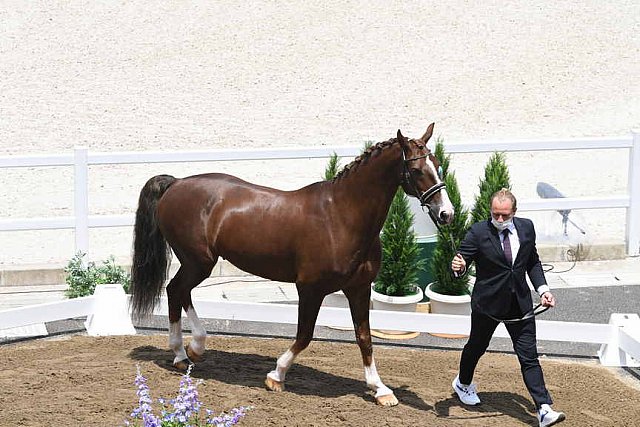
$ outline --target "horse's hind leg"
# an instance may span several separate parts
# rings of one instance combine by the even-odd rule
[[[191,363],[199,360],[204,352],[204,342],[206,338],[206,332],[193,308],[191,297],[191,290],[209,276],[213,267],[214,263],[202,265],[183,262],[177,273],[167,286],[167,290],[169,318],[169,345],[175,355],[173,364],[177,369],[186,370]],[[193,341],[186,351],[183,343],[181,314],[184,308],[192,326]]]
[[[265,383],[268,389],[275,391],[283,391],[285,387],[284,384],[286,373],[292,365],[295,359],[300,352],[307,348],[312,339],[316,321],[324,296],[312,291],[303,290],[298,284],[299,303],[298,308],[298,322],[296,338],[292,346],[283,354],[277,360],[276,368],[268,374]]]
[[[191,305],[186,311],[187,316],[189,319],[191,324],[192,338],[186,349],[187,357],[193,362],[199,362],[203,360],[203,356],[205,349],[206,331],[193,306]]]
[[[370,287],[366,283],[343,290],[348,299],[352,318],[354,324],[356,339],[358,345],[361,351],[365,374],[366,385],[375,392],[375,399],[378,404],[384,406],[394,406],[398,404],[398,400],[393,393],[381,380],[377,371],[373,355],[373,351],[370,328],[369,317]]]

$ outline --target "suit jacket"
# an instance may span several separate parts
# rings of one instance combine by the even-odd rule
[[[519,251],[513,265],[508,264],[504,254],[497,229],[492,225],[490,220],[479,222],[472,225],[460,246],[459,250],[468,268],[474,261],[476,268],[476,280],[473,288],[471,305],[473,310],[499,318],[505,318],[510,310],[513,293],[516,297],[522,314],[529,311],[532,307],[531,293],[525,278],[525,273],[527,273],[533,286],[536,290],[542,285],[547,284],[535,244],[536,236],[533,224],[529,219],[514,217],[513,222],[520,241]]]

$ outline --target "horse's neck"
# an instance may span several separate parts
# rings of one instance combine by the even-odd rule
[[[384,149],[376,156],[368,159],[349,172],[348,175],[334,182],[333,196],[337,206],[349,206],[350,214],[354,220],[352,225],[364,232],[374,229],[380,230],[386,218],[391,202],[400,183],[401,166],[399,159],[401,147],[397,144]]]

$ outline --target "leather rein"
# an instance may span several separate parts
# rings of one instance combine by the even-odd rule
[[[504,319],[499,319],[488,314],[484,313],[487,316],[495,321],[499,322],[508,323],[515,323],[523,321],[534,317],[545,312],[550,309],[550,306],[544,306],[540,303],[539,303],[521,317],[520,318]]]

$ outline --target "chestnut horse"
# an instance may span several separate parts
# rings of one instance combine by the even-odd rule
[[[169,317],[169,345],[175,354],[174,367],[185,370],[189,364],[200,360],[205,350],[206,333],[192,305],[191,290],[209,276],[219,257],[223,257],[242,270],[274,281],[295,282],[299,297],[297,334],[294,343],[277,361],[275,369],[268,374],[265,383],[270,390],[279,391],[284,389],[285,376],[297,355],[309,345],[324,296],[341,289],[348,299],[356,337],[363,359],[366,383],[374,391],[377,403],[391,407],[398,402],[392,391],[383,384],[377,372],[373,356],[369,319],[370,286],[377,274],[381,260],[380,232],[397,189],[401,185],[406,194],[419,198],[433,219],[443,224],[450,223],[453,218],[453,208],[438,173],[439,164],[426,145],[433,132],[432,123],[420,139],[406,139],[399,130],[396,138],[372,146],[348,165],[331,181],[318,182],[294,191],[283,191],[252,184],[230,175],[211,173],[179,179],[166,175],[152,177],[141,190],[135,224],[132,276],[132,305],[134,316],[141,317],[152,312],[167,278],[167,269],[172,249],[182,265],[166,287]],[[183,344],[181,318],[182,308],[191,322],[193,338],[185,350]]]

